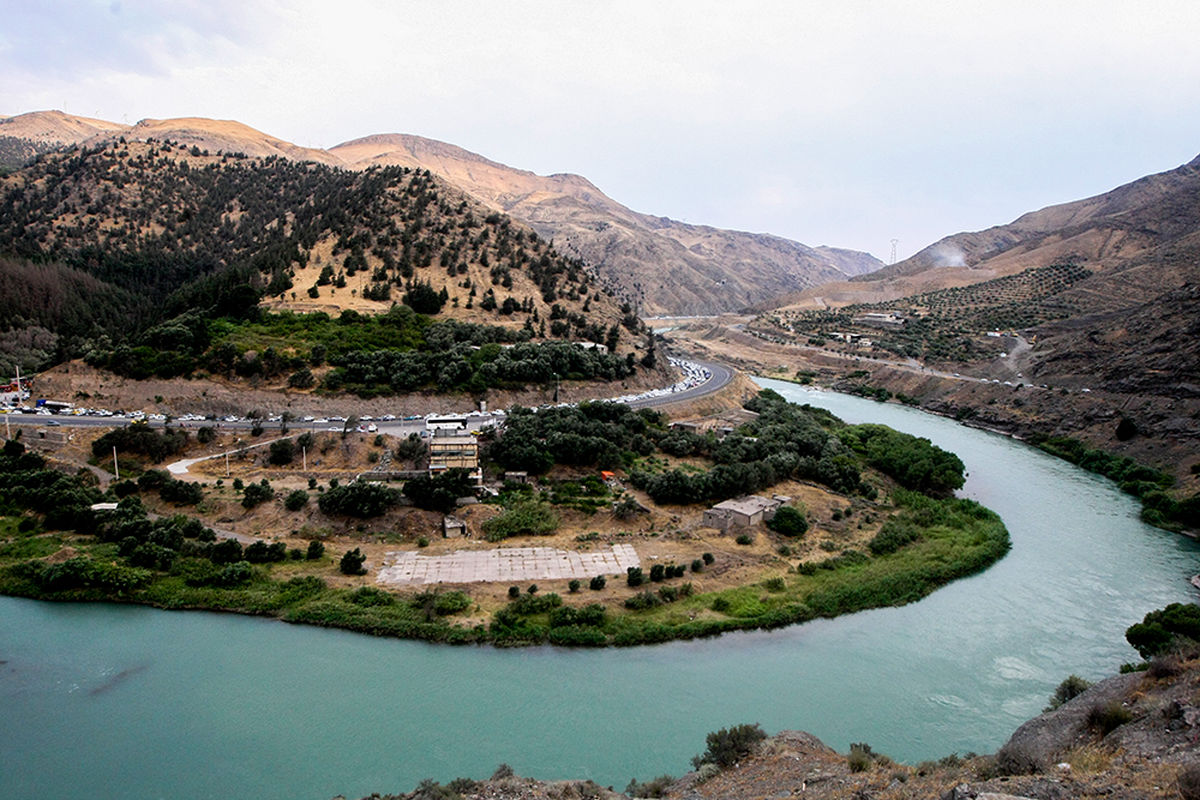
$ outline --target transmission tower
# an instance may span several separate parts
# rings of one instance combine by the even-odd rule
[[[890,260],[889,264],[895,264],[897,260],[897,251],[898,239],[894,238],[890,240],[891,242],[891,247]]]

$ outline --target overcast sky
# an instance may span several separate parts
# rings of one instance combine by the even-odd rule
[[[53,108],[119,122],[183,116],[235,119],[296,144],[325,147],[373,133],[404,132],[448,141],[501,162],[540,173],[579,172],[627,207],[690,222],[776,234],[804,242],[867,250],[888,261],[893,237],[901,258],[950,233],[1002,224],[1029,210],[1102,192],[1143,175],[1172,168],[1200,154],[1200,2],[1164,0],[886,2],[854,0],[771,2],[505,2],[400,2],[221,0],[105,0],[0,0],[0,116]]]

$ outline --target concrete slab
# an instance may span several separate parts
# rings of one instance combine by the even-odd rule
[[[378,572],[376,582],[390,585],[415,584],[534,581],[578,578],[587,579],[601,574],[610,575],[623,574],[630,566],[640,566],[640,560],[632,545],[618,543],[609,550],[589,552],[564,551],[548,548],[528,547],[462,551],[443,556],[426,556],[410,551],[386,553],[383,567]]]

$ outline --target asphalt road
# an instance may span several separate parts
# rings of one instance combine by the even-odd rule
[[[657,407],[680,402],[694,400],[715,393],[730,383],[734,373],[732,369],[716,363],[690,360],[694,364],[707,369],[711,377],[706,381],[690,388],[678,392],[636,400],[629,403],[632,408]]]
[[[708,371],[709,377],[706,381],[680,390],[638,398],[627,402],[633,408],[659,407],[697,399],[715,393],[730,383],[734,374],[732,369],[717,363],[689,360],[690,363]],[[11,426],[43,428],[72,427],[119,427],[131,424],[132,420],[125,417],[110,417],[11,413],[0,415]],[[424,418],[416,420],[374,421],[380,433],[402,436],[412,433],[418,433],[426,429]],[[252,421],[244,420],[229,422],[223,420],[183,421],[173,420],[171,427],[194,429],[207,426],[216,427],[220,430],[249,430],[255,426]],[[288,431],[297,434],[309,431],[322,431],[335,428],[342,430],[339,422],[314,423],[294,420],[288,424]],[[264,431],[279,431],[282,423],[261,421]],[[163,427],[163,421],[148,421],[150,427]],[[480,417],[476,424],[480,424],[484,418]]]

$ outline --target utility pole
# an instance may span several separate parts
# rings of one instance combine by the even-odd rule
[[[306,446],[302,446],[303,471],[307,473],[307,457]]]
[[[120,480],[119,469],[119,463],[117,457],[117,449],[114,444],[113,449],[114,475],[116,480]]]

